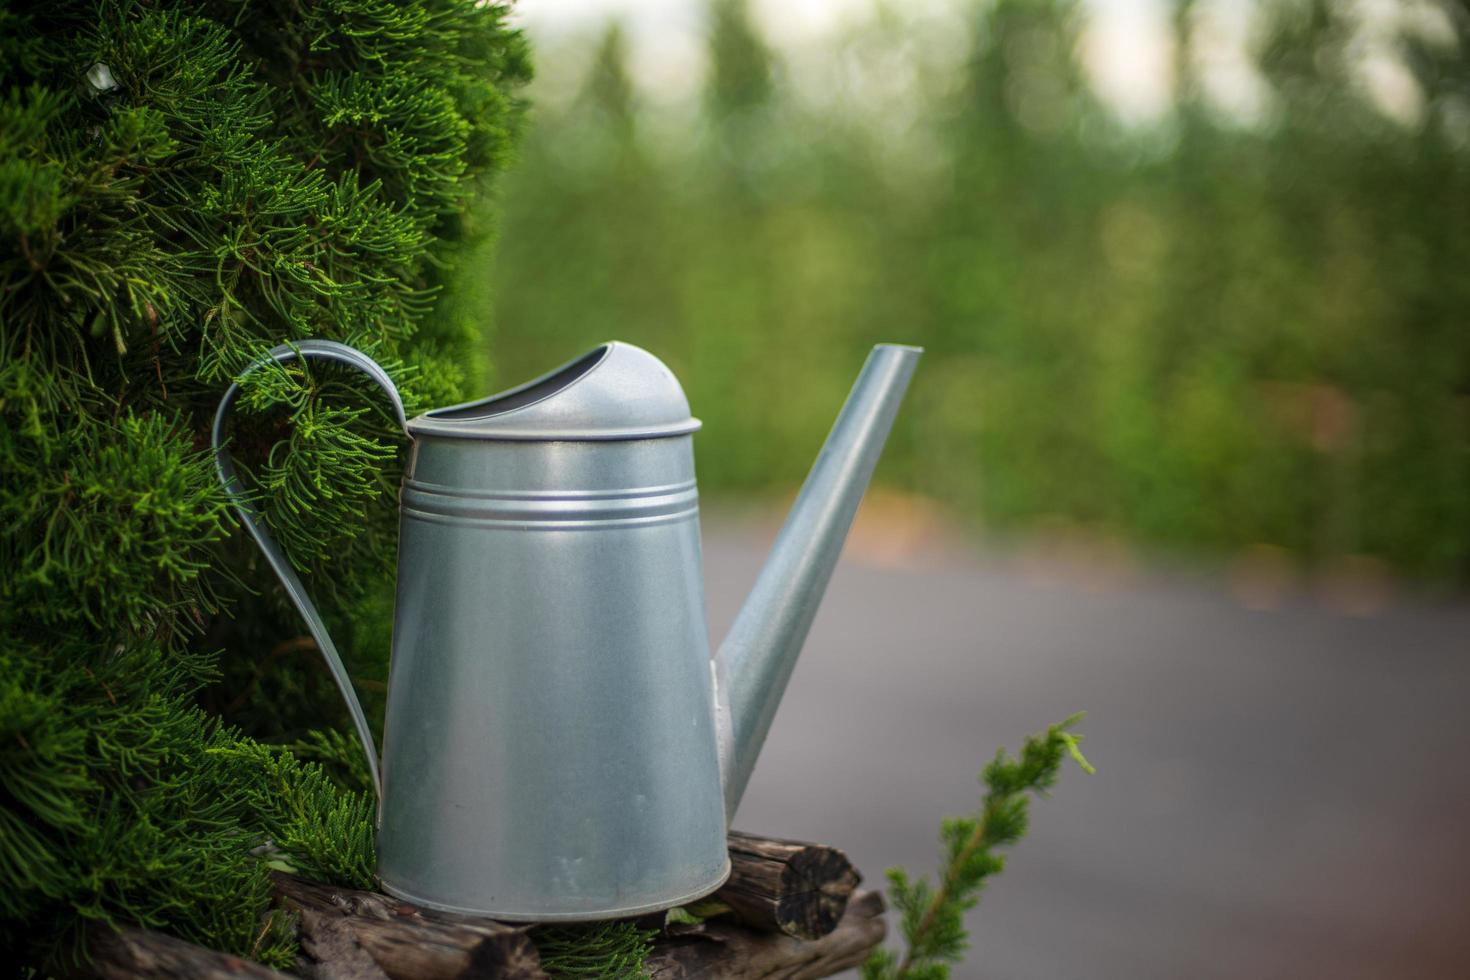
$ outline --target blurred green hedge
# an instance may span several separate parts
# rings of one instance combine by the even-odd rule
[[[1159,123],[1125,128],[1098,101],[1077,61],[1081,8],[1062,0],[1004,0],[975,7],[961,58],[932,34],[882,15],[832,41],[825,67],[841,84],[817,100],[765,43],[742,4],[716,0],[709,16],[709,73],[699,105],[650,105],[628,78],[626,39],[615,27],[605,35],[574,98],[542,96],[522,162],[511,182],[496,277],[497,331],[491,344],[503,382],[517,382],[612,336],[651,347],[678,372],[705,427],[696,445],[705,492],[789,490],[804,472],[869,344],[885,340],[922,344],[930,350],[878,479],[935,498],[1001,532],[1070,521],[1166,549],[1225,551],[1265,542],[1309,560],[1372,555],[1409,574],[1455,579],[1470,571],[1470,455],[1466,455],[1470,338],[1470,17],[1462,3],[1427,4],[1374,47],[1347,5],[1275,0],[1258,5],[1251,50],[1266,96],[1258,118],[1243,119],[1215,109],[1195,68],[1205,32],[1194,3],[1175,8],[1175,104]],[[1384,115],[1363,83],[1362,60],[1376,53],[1408,71],[1419,111],[1409,120]]]

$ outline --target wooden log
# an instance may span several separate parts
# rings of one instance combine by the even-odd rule
[[[886,934],[881,894],[864,890],[853,895],[837,928],[818,940],[802,940],[782,934],[756,932],[737,923],[713,919],[697,926],[671,927],[670,934],[658,940],[647,963],[653,980],[691,980],[716,977],[732,980],[807,980],[826,977],[860,964],[882,942]]]
[[[289,976],[244,958],[208,949],[162,933],[130,927],[115,929],[100,927],[91,933],[89,973],[104,980],[134,980],[146,977],[161,980],[289,980]]]
[[[337,914],[302,909],[297,915],[300,946],[296,967],[299,974],[311,980],[388,980],[388,976],[359,941],[355,930],[346,917]]]
[[[729,906],[740,922],[757,929],[777,931],[799,939],[817,939],[833,931],[843,917],[848,901],[861,878],[843,851],[828,846],[761,837],[733,831],[727,836],[732,868],[730,879],[712,898]]]
[[[885,937],[882,896],[832,884],[858,878],[839,851],[818,846],[732,835],[732,862],[743,870],[732,893],[741,906],[740,918],[723,916],[692,926],[674,925],[657,938],[648,965],[655,980],[725,977],[734,980],[812,980],[858,965]],[[284,874],[274,878],[279,903],[296,913],[301,939],[300,974],[318,980],[459,980],[463,978],[545,979],[527,927],[433,912],[381,894],[323,885]],[[180,980],[283,980],[289,976],[233,955],[212,951],[161,933],[126,928],[96,931],[92,944],[91,972],[105,980],[146,977]],[[839,922],[818,939],[804,939],[779,931],[798,923],[811,930],[812,914],[781,913],[781,898],[805,893],[801,887],[781,883],[794,864],[796,881],[817,881],[816,892],[829,885],[826,900],[809,899],[829,911],[839,902],[846,909]],[[723,891],[718,897],[734,908]]]
[[[327,935],[324,929],[338,933],[343,926],[382,973],[393,980],[469,980],[473,978],[504,980],[545,980],[539,957],[524,927],[436,912],[381,894],[319,884],[289,875],[274,875],[277,897],[284,907],[301,913],[303,947],[320,942],[325,950],[339,948],[341,935]],[[317,972],[334,961],[330,953],[317,963]],[[329,974],[346,980],[350,974]]]

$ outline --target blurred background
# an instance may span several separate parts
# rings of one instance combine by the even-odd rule
[[[462,276],[460,294],[496,297],[489,349],[496,382],[514,385],[613,337],[652,349],[676,371],[705,427],[697,438],[712,622],[722,632],[871,343],[919,343],[928,351],[736,825],[843,845],[875,882],[886,865],[933,868],[938,817],[974,806],[974,774],[995,749],[1084,707],[1096,777],[1070,773],[971,919],[976,947],[957,977],[1454,977],[1470,975],[1470,722],[1470,602],[1470,6],[1460,0],[907,0],[556,0],[517,8],[537,52],[531,130],[502,196],[499,243]]]

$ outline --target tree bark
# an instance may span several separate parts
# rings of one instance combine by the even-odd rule
[[[882,942],[886,934],[883,899],[878,892],[856,892],[837,928],[820,939],[804,941],[790,936],[755,932],[738,924],[712,920],[695,927],[671,927],[670,934],[658,940],[648,962],[652,980],[703,980],[716,977],[730,980],[816,980],[860,964]]]
[[[755,929],[780,932],[799,939],[817,939],[833,931],[842,919],[849,899],[861,878],[843,851],[828,846],[760,837],[733,831],[727,836],[732,866],[731,878],[712,898],[731,907],[737,919]]]
[[[300,946],[296,967],[297,972],[310,980],[388,980],[388,976],[377,964],[358,940],[355,929],[346,917],[332,913],[303,910],[298,913],[298,927]]]
[[[92,975],[108,980],[134,980],[145,977],[161,980],[290,980],[288,975],[240,957],[211,950],[165,934],[129,927],[116,930],[99,926],[91,936],[89,969]]]
[[[385,895],[319,884],[282,873],[274,876],[278,898],[285,907],[302,913],[301,928],[304,950],[317,943],[324,952],[341,948],[340,929],[344,928],[380,971],[392,980],[456,980],[476,978],[503,980],[543,980],[546,975],[525,927],[434,912]],[[318,976],[367,980],[373,974],[323,973],[339,961],[329,951],[316,965]]]

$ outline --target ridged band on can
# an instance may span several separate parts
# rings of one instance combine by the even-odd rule
[[[694,480],[669,485],[617,490],[559,491],[519,491],[501,492],[459,489],[410,479],[404,481],[401,499],[403,516],[434,522],[493,527],[539,527],[561,529],[656,524],[692,518],[697,514],[698,496]]]

